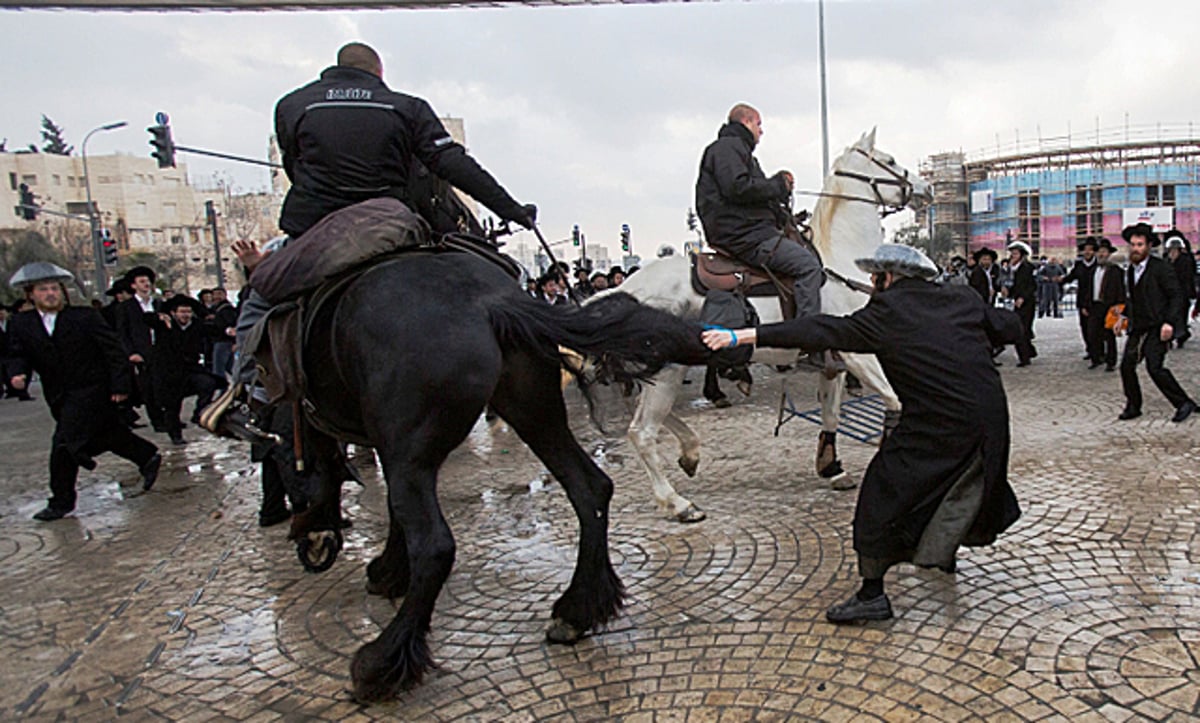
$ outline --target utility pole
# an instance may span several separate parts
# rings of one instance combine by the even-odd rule
[[[819,12],[819,38],[820,68],[820,96],[822,139],[822,186],[829,171],[829,154],[826,67],[825,35],[824,26],[824,0],[819,0],[818,4]]]
[[[221,250],[219,240],[217,214],[213,200],[205,201],[206,217],[211,230],[214,248],[216,271],[217,285],[222,288],[226,287],[221,260]]]
[[[95,287],[93,291],[93,297],[98,298],[103,294],[107,286],[107,275],[105,270],[104,257],[99,231],[99,221],[92,198],[87,158],[87,143],[91,136],[98,132],[118,129],[127,125],[126,121],[121,121],[103,125],[92,130],[84,136],[81,153],[83,164],[88,216],[95,269]]]

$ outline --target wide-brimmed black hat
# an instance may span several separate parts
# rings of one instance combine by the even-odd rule
[[[125,280],[132,284],[133,280],[144,275],[150,279],[151,284],[155,283],[157,279],[156,273],[150,268],[146,266],[136,266],[127,271],[124,277]]]
[[[1143,223],[1139,223],[1125,227],[1121,233],[1123,239],[1128,243],[1133,235],[1143,236],[1148,242],[1151,247],[1158,247],[1161,243],[1161,239],[1149,224]]]
[[[1099,248],[1101,240],[1094,236],[1088,236],[1077,244],[1077,250],[1081,251],[1086,247],[1090,245],[1094,250]]]
[[[998,260],[998,255],[996,251],[988,247],[983,247],[973,252],[972,256],[977,263],[985,256],[989,256],[994,261]]]
[[[109,289],[105,291],[105,296],[114,297],[119,293],[124,293],[132,295],[133,291],[129,281],[122,277],[115,280],[113,282]]]
[[[1100,248],[1106,249],[1111,252],[1115,252],[1116,248],[1109,239],[1105,237],[1102,237],[1097,240],[1098,241],[1097,250],[1102,249]]]
[[[192,308],[193,312],[197,314],[202,314],[204,310],[202,305],[198,300],[186,295],[177,293],[176,295],[164,302],[163,309],[165,313],[170,313],[179,308],[185,306]]]

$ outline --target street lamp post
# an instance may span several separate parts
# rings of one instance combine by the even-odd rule
[[[83,164],[88,216],[95,267],[95,289],[93,293],[97,298],[103,293],[107,286],[103,252],[100,242],[98,220],[91,194],[87,157],[87,143],[91,136],[97,132],[114,130],[126,126],[127,122],[121,121],[103,125],[90,131],[84,137],[81,153]]]

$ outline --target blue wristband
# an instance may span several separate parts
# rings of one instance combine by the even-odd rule
[[[729,333],[731,337],[731,342],[730,347],[734,347],[738,345],[738,339],[735,332],[731,329],[719,325],[707,324],[702,327],[706,330],[711,330]]]
[[[731,341],[730,348],[738,346],[738,339],[735,332],[732,330],[728,330],[732,340]]]

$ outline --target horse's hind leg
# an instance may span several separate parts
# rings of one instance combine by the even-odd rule
[[[673,366],[665,369],[655,376],[652,384],[646,385],[641,394],[628,431],[628,437],[651,479],[653,493],[660,509],[682,522],[696,522],[704,519],[704,513],[689,500],[678,494],[662,472],[662,462],[658,452],[657,439],[660,428],[670,417],[678,389],[687,367]],[[684,448],[679,462],[686,472],[693,461],[688,456],[688,449]],[[699,445],[697,440],[694,463],[698,464]],[[686,443],[681,437],[681,445]]]
[[[296,542],[300,561],[308,572],[323,572],[331,567],[342,547],[341,492],[347,469],[344,456],[336,440],[314,429],[308,428],[305,432],[306,457],[312,461],[310,470],[304,473],[315,479],[316,488],[305,511],[293,516],[289,537]]]
[[[546,635],[551,642],[574,643],[589,631],[615,618],[623,604],[624,589],[612,567],[608,551],[608,512],[613,490],[612,482],[579,445],[570,431],[561,392],[557,384],[558,369],[544,360],[524,352],[513,352],[506,356],[504,371],[492,402],[497,411],[554,475],[566,492],[580,523],[580,539],[577,563],[570,585],[553,606],[553,623]]]

